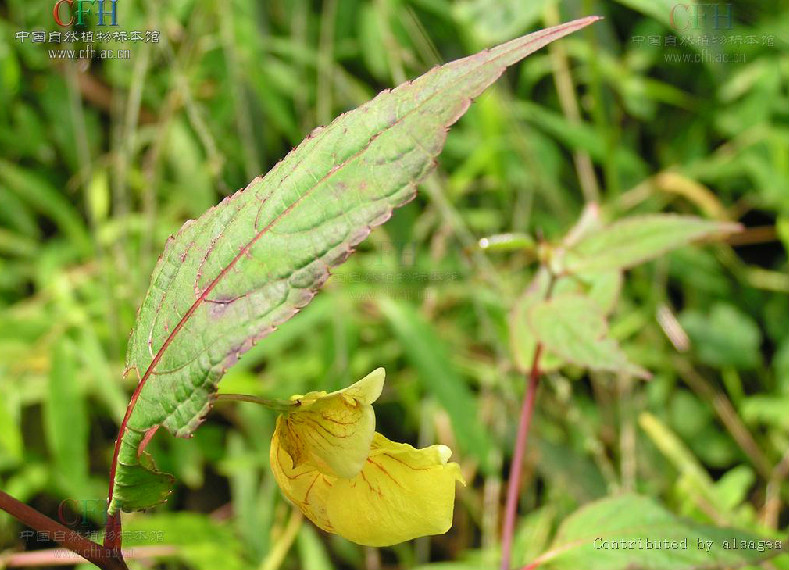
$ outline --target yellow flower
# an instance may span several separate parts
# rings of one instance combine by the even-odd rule
[[[447,462],[452,452],[446,446],[436,445],[421,449],[390,441],[375,431],[375,417],[371,405],[381,394],[385,374],[383,368],[378,368],[352,386],[332,393],[316,392],[292,397],[290,411],[278,417],[272,441],[270,454],[273,473],[284,494],[317,526],[362,545],[387,546],[425,535],[445,533],[451,527],[456,481],[463,483],[458,464]]]

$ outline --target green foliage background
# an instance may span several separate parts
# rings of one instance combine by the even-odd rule
[[[120,30],[159,30],[159,43],[107,44],[130,49],[131,59],[84,62],[50,59],[45,45],[14,39],[17,31],[56,30],[49,3],[10,0],[0,6],[0,487],[51,515],[87,530],[100,527],[114,437],[133,386],[121,380],[126,342],[155,262],[169,234],[271,166],[315,127],[428,68],[535,29],[592,13],[607,19],[532,56],[476,102],[450,135],[437,172],[422,184],[418,198],[372,234],[306,309],[245,356],[220,384],[222,391],[275,397],[346,386],[381,364],[388,370],[387,388],[376,409],[381,433],[414,444],[445,443],[452,447],[469,483],[460,493],[453,531],[375,553],[289,521],[289,510],[267,467],[273,414],[252,406],[222,405],[188,442],[159,436],[150,447],[160,467],[180,480],[175,496],[155,513],[127,517],[125,544],[183,545],[179,555],[162,564],[204,568],[407,568],[445,560],[495,561],[505,482],[524,382],[513,366],[506,315],[534,273],[534,260],[524,252],[481,250],[476,242],[495,233],[519,232],[560,240],[589,202],[600,202],[605,218],[666,210],[743,223],[748,229],[721,246],[689,247],[629,272],[610,326],[632,360],[655,374],[650,381],[563,369],[545,377],[529,452],[515,560],[524,563],[546,550],[558,523],[587,501],[626,491],[643,493],[697,522],[734,525],[777,537],[789,525],[789,274],[789,9],[783,1],[733,2],[733,28],[672,29],[672,2],[442,0],[161,2],[118,1]],[[52,543],[20,536],[21,526],[0,513],[0,550],[40,549]],[[698,45],[704,37],[742,36],[744,44]],[[659,45],[672,35],[678,46]]]

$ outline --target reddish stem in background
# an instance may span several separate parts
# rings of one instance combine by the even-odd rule
[[[540,375],[539,362],[542,351],[542,344],[538,343],[535,349],[525,397],[522,404],[516,442],[509,476],[502,541],[502,551],[501,570],[509,570],[511,561],[511,553],[522,475],[523,459],[536,398]]]
[[[59,523],[33,508],[23,503],[4,492],[0,489],[0,508],[35,530],[49,534],[49,538],[79,555],[104,570],[128,570],[120,551],[106,548],[92,541],[85,538],[76,531]],[[56,541],[56,537],[62,538]]]

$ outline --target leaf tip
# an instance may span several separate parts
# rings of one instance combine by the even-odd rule
[[[571,24],[575,24],[580,28],[585,27],[600,20],[604,20],[604,16],[592,15],[569,22]]]
[[[593,15],[592,16],[588,16],[574,20],[559,25],[552,28],[548,28],[548,30],[552,30],[556,28],[562,28],[570,31],[569,33],[576,31],[594,23],[600,20],[604,19],[604,16]]]

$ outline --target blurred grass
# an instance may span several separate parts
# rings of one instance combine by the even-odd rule
[[[295,544],[282,561],[281,568],[408,568],[433,561],[469,560],[472,565],[495,560],[502,496],[522,388],[508,349],[507,313],[534,270],[524,253],[478,250],[477,238],[516,231],[558,240],[590,200],[599,199],[606,217],[668,210],[742,222],[748,229],[729,244],[685,249],[629,273],[610,325],[633,359],[656,374],[648,384],[608,375],[549,374],[540,396],[534,441],[529,453],[515,561],[533,559],[561,520],[586,501],[627,489],[658,497],[673,510],[703,522],[730,523],[767,533],[789,526],[789,426],[786,420],[789,395],[789,34],[785,2],[733,2],[733,29],[676,31],[671,28],[671,2],[465,0],[460,2],[418,0],[221,2],[118,3],[121,30],[160,30],[161,42],[128,44],[132,60],[51,61],[44,46],[15,40],[17,30],[55,29],[50,4],[10,0],[0,7],[0,480],[3,489],[52,515],[64,499],[103,502],[112,444],[132,386],[122,380],[125,344],[154,264],[168,234],[271,166],[316,126],[430,67],[546,25],[592,13],[607,19],[533,56],[476,103],[449,137],[437,172],[423,184],[419,197],[372,234],[311,305],[249,353],[223,380],[222,390],[278,397],[345,386],[381,364],[389,380],[377,410],[379,429],[391,438],[422,445],[437,442],[451,445],[469,483],[461,492],[451,533],[374,553],[302,525],[297,530],[268,470],[268,445],[274,418],[263,409],[225,406],[216,410],[191,442],[159,436],[151,446],[159,465],[180,479],[175,497],[155,515],[130,516],[130,529],[163,531],[165,544],[191,544],[178,558],[188,567],[216,568],[217,559],[243,568],[272,564],[272,548],[290,535]],[[709,45],[707,53],[745,54],[742,63],[676,63],[665,54],[698,55],[702,46],[652,46],[649,37],[706,35],[757,37],[756,45]],[[20,539],[18,524],[0,513],[0,550],[45,547],[52,543]],[[100,527],[100,510],[92,509],[83,527]]]

